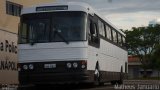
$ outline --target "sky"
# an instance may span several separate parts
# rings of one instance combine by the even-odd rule
[[[113,24],[118,28],[121,29],[131,29],[132,27],[136,27],[147,26],[150,20],[151,21],[160,18],[160,0],[57,0],[55,1],[62,2],[66,1],[73,2],[71,1],[78,2],[84,2],[89,4],[106,18]]]

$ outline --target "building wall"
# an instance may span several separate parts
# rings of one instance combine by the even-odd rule
[[[17,33],[17,30],[18,26],[17,26],[19,21],[19,17],[8,15],[6,13],[6,1],[4,0],[0,0],[0,29],[6,30],[12,32]]]
[[[54,0],[7,0],[9,1],[13,1],[11,2],[15,1],[13,2],[18,3],[24,6],[25,7],[26,7],[39,4],[47,3],[54,2]]]
[[[18,60],[17,62],[17,42],[16,44],[17,40],[17,35],[13,33],[8,32],[1,30],[0,31],[0,85],[3,84],[16,84],[18,83],[18,79],[17,64]],[[1,87],[0,89],[1,90]]]

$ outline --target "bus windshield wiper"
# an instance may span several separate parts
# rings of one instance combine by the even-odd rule
[[[65,43],[68,44],[69,44],[69,41],[66,40],[61,33],[59,33],[56,29],[54,32],[54,38],[55,38],[57,34],[60,38],[62,38]]]

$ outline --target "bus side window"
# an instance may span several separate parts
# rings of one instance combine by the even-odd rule
[[[88,38],[90,45],[97,47],[99,47],[99,40],[100,42],[98,35],[98,33],[97,24],[92,21],[90,21],[89,25]]]
[[[95,43],[98,43],[98,34],[97,25],[94,23],[90,23],[90,29],[91,37],[91,41]]]
[[[114,43],[118,43],[117,40],[118,42],[117,37],[117,32],[113,29],[112,29],[113,41]]]
[[[97,37],[97,32],[96,25],[95,24],[91,22],[90,25],[90,30],[91,36]]]
[[[111,28],[107,25],[106,24],[106,28],[107,38],[110,40],[112,40],[112,33]]]
[[[122,37],[120,33],[117,33],[118,37],[118,43],[121,47],[122,45],[122,38],[120,37]]]
[[[101,35],[104,37],[107,36],[105,34],[105,30],[104,23],[100,20],[98,20],[99,33]]]

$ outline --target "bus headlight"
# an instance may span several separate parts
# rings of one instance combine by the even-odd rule
[[[83,69],[87,66],[84,65],[82,65],[81,68]]]
[[[72,66],[72,64],[71,63],[67,63],[67,68],[71,68]]]
[[[26,70],[28,69],[28,66],[27,65],[23,65],[23,69]]]
[[[74,68],[77,68],[78,67],[78,63],[74,62],[73,65]]]
[[[33,70],[34,68],[33,64],[30,64],[29,67],[30,70]]]

